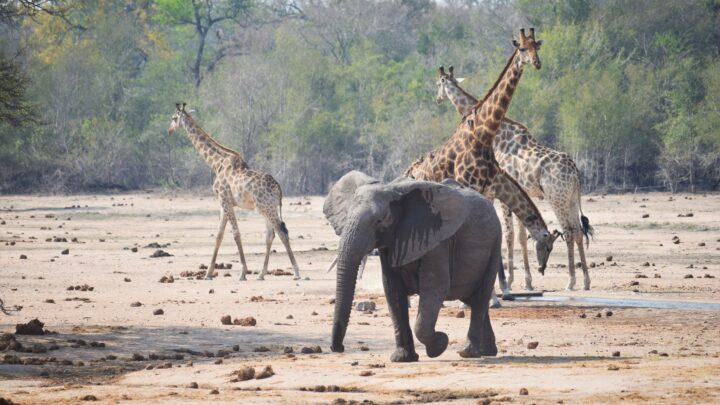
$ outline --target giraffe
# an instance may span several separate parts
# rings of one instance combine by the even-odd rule
[[[584,278],[584,289],[589,290],[590,282],[583,245],[583,233],[588,246],[593,231],[588,218],[582,214],[581,202],[580,175],[577,166],[568,155],[545,146],[537,142],[525,126],[505,117],[501,123],[494,141],[495,155],[499,165],[515,179],[531,197],[547,198],[563,230],[563,234],[568,248],[568,261],[569,281],[566,289],[573,289],[575,284],[574,242],[577,246]],[[436,98],[438,104],[448,98],[460,115],[465,116],[469,114],[477,99],[460,87],[461,80],[455,78],[453,66],[449,67],[448,74],[441,65],[438,71],[438,92]],[[513,279],[513,220],[511,211],[503,203],[503,211],[506,228],[506,242],[508,254],[508,285],[511,286]],[[518,241],[521,245],[525,271],[525,288],[532,291],[532,278],[529,268],[525,230],[522,225],[518,223]]]
[[[560,234],[557,231],[550,233],[539,211],[528,195],[516,181],[498,166],[493,149],[493,142],[497,131],[503,119],[526,64],[532,64],[537,70],[542,66],[538,54],[542,41],[536,41],[534,29],[530,28],[530,34],[526,36],[524,28],[520,30],[519,41],[512,40],[515,49],[500,76],[483,100],[475,104],[470,113],[462,121],[451,138],[442,145],[411,164],[403,175],[429,181],[441,181],[446,178],[450,178],[485,195],[489,198],[497,198],[511,209],[523,223],[536,241],[536,251],[540,265],[539,271],[544,274],[545,267],[554,242]]]
[[[213,190],[220,203],[220,224],[217,232],[214,249],[206,279],[212,279],[219,249],[227,223],[230,222],[242,265],[240,280],[245,280],[248,271],[241,241],[241,236],[234,210],[235,206],[249,210],[257,210],[266,220],[266,250],[263,268],[258,279],[263,280],[267,272],[271,245],[277,232],[285,248],[293,267],[295,280],[300,279],[299,269],[289,243],[288,229],[282,219],[282,192],[279,184],[271,175],[251,169],[239,153],[220,144],[202,129],[185,109],[186,103],[178,104],[168,129],[169,135],[179,128],[183,128],[197,151],[215,173]]]

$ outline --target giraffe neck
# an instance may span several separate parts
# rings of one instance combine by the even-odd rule
[[[505,172],[503,170],[494,177],[493,188],[494,196],[506,205],[518,218],[523,224],[535,240],[541,240],[543,234],[548,234],[547,227],[540,212],[529,196],[515,180]]]
[[[473,132],[474,142],[486,147],[492,148],[494,139],[498,129],[509,107],[512,98],[522,74],[524,65],[520,59],[520,55],[517,48],[508,61],[504,69],[491,89],[481,101],[474,108],[473,120],[474,128]]]
[[[189,115],[183,114],[182,125],[195,148],[210,167],[217,173],[226,165],[228,159],[233,160],[241,159],[239,153],[223,146],[209,135],[190,118]]]
[[[457,84],[448,82],[445,89],[449,99],[460,115],[464,117],[471,113],[478,100],[474,97],[466,92]]]

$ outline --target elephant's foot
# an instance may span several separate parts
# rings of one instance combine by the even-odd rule
[[[465,348],[458,352],[459,355],[464,358],[475,358],[489,356],[493,356],[493,357],[497,355],[497,347],[493,344],[486,347],[479,347],[471,342],[469,342]]]
[[[331,351],[334,352],[339,353],[343,353],[344,351],[344,345],[340,344],[335,345],[334,343],[332,346],[331,344]]]
[[[417,353],[413,351],[409,351],[404,348],[397,348],[395,352],[391,356],[391,362],[414,362],[418,361],[419,357]]]
[[[435,332],[435,334],[432,341],[426,344],[426,352],[429,357],[432,358],[440,356],[446,349],[449,343],[448,335],[442,332]]]
[[[510,293],[504,293],[501,297],[503,300],[508,301],[515,301],[515,296]]]

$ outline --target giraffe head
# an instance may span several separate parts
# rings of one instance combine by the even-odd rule
[[[536,241],[536,248],[537,258],[539,265],[538,271],[543,275],[546,268],[549,257],[553,249],[553,245],[556,239],[562,235],[558,230],[554,230],[552,234],[546,231],[545,230],[543,234],[540,239]]]
[[[449,68],[448,73],[445,72],[444,66],[440,66],[437,73],[438,73],[437,87],[438,87],[436,98],[436,102],[439,104],[448,98],[448,93],[451,87],[458,87],[460,83],[465,79],[463,78],[454,78],[454,67],[451,65]]]
[[[168,135],[170,135],[176,130],[181,127],[182,127],[183,117],[188,115],[185,109],[186,103],[176,103],[176,110],[172,117],[170,124],[168,128]]]
[[[519,54],[519,58],[518,61],[520,65],[531,64],[537,69],[541,69],[541,64],[538,52],[543,41],[535,39],[535,35],[534,28],[530,28],[530,35],[525,35],[525,29],[521,29],[520,32],[519,41],[514,39],[512,40],[513,45],[517,50]]]

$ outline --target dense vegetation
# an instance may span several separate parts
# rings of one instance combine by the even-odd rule
[[[543,69],[526,71],[508,116],[527,124],[539,140],[572,155],[584,174],[584,189],[614,191],[638,188],[717,189],[720,179],[720,0],[556,0],[550,1],[516,0],[371,0],[115,0],[82,1],[0,0],[0,189],[9,192],[57,192],[119,188],[208,186],[212,174],[184,136],[167,136],[166,129],[176,101],[186,101],[195,111],[200,124],[220,141],[240,151],[252,166],[272,172],[288,193],[326,193],[329,183],[351,168],[360,169],[382,178],[396,177],[408,163],[452,135],[459,118],[449,104],[435,105],[435,71],[440,64],[453,65],[469,91],[481,97],[498,75],[510,53],[510,40],[520,27],[534,26],[544,44],[541,54]]]

